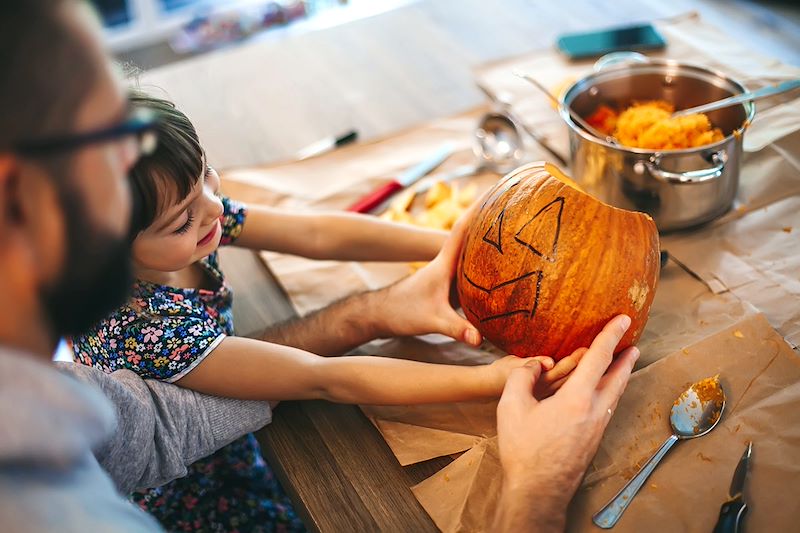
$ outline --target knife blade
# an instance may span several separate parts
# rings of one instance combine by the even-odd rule
[[[717,523],[714,529],[714,533],[740,533],[742,530],[742,522],[747,510],[747,505],[744,499],[743,492],[745,486],[752,454],[752,442],[749,442],[735,470],[729,491],[729,500],[722,505]]]
[[[471,164],[465,164],[467,165],[462,165],[444,174],[438,174],[431,176],[424,182],[420,182],[415,189],[415,194],[420,194],[427,191],[437,183],[441,182],[445,183],[453,181],[476,174],[480,169],[479,165]]]
[[[380,187],[351,205],[347,210],[352,212],[365,213],[369,212],[397,192],[411,185],[432,171],[448,158],[454,152],[454,147],[452,143],[446,143],[436,150],[433,154],[405,171],[391,181]]]

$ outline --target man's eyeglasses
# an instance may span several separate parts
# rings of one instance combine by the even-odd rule
[[[157,145],[157,133],[158,115],[150,109],[135,107],[131,107],[128,116],[119,124],[109,127],[87,132],[20,142],[13,144],[13,150],[21,155],[38,156],[77,149],[88,145],[126,138],[136,139],[137,156],[148,155],[154,151]]]

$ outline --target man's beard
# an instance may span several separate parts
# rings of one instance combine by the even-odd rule
[[[60,192],[67,231],[67,251],[63,268],[57,280],[42,289],[41,299],[55,337],[80,335],[84,333],[126,300],[132,284],[131,247],[127,237],[116,237],[93,226],[85,210],[81,195],[71,187],[62,185]]]

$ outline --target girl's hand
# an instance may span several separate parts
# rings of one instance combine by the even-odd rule
[[[544,356],[540,356],[529,358],[523,358],[512,355],[508,355],[491,363],[482,368],[488,373],[489,390],[495,391],[494,395],[499,397],[503,390],[509,376],[514,369],[525,366],[527,364],[535,364],[531,361],[536,361],[540,365],[543,372],[553,369],[555,364],[552,358]]]
[[[579,348],[568,356],[561,359],[550,370],[543,367],[542,373],[534,388],[534,397],[539,400],[546,398],[554,394],[567,380],[583,356],[589,350],[586,348]]]
[[[451,301],[451,290],[458,260],[458,255],[467,230],[467,223],[480,204],[479,199],[456,223],[438,255],[424,267],[410,276],[383,290],[376,293],[380,305],[376,305],[376,316],[378,336],[410,336],[431,333],[440,333],[472,346],[479,346],[483,338],[472,324],[456,312]]]
[[[534,389],[534,396],[540,400],[553,395],[567,380],[583,356],[587,352],[588,348],[580,348],[556,363],[550,356],[540,356],[529,358],[522,358],[510,355],[497,360],[489,366],[493,374],[493,379],[503,386],[508,376],[513,369],[520,367],[531,361],[538,361],[541,366],[541,375]]]

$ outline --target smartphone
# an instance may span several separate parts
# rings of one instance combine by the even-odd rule
[[[557,40],[557,47],[570,58],[575,59],[600,56],[610,52],[625,50],[647,50],[660,49],[666,47],[666,41],[650,23],[632,26],[622,27],[592,32],[567,34],[560,36]]]

